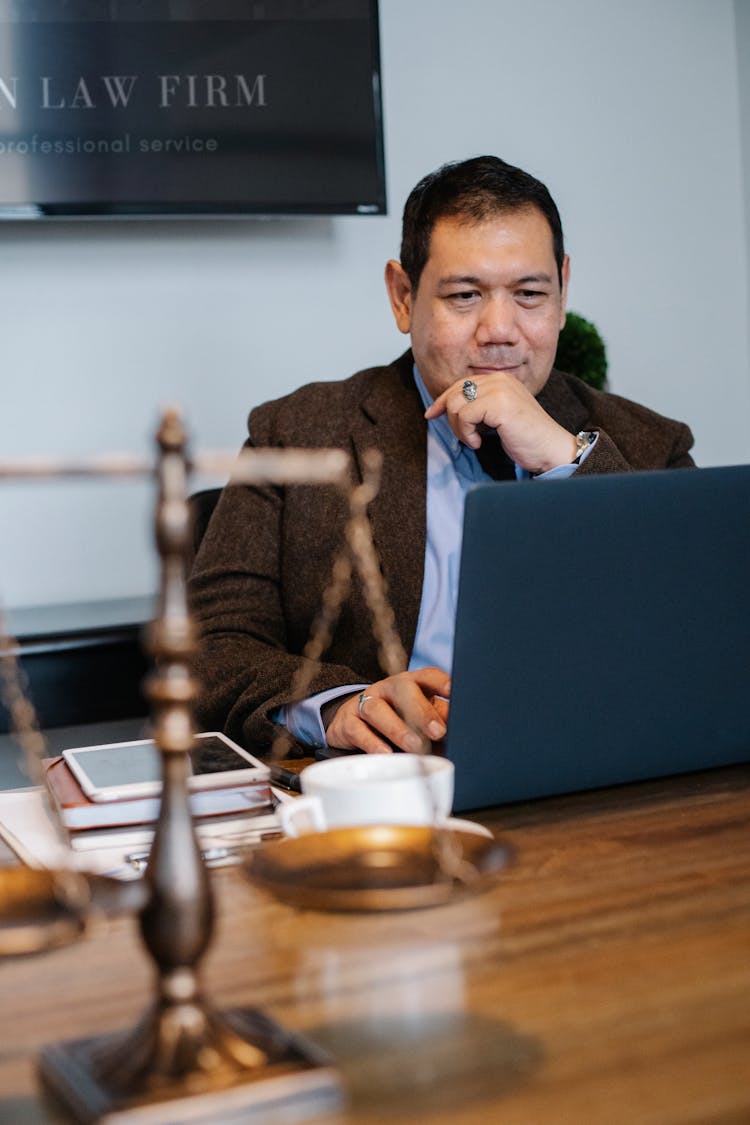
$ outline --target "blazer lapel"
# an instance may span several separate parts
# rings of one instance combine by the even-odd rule
[[[588,413],[585,407],[569,387],[564,377],[557,371],[553,369],[545,385],[537,397],[539,403],[551,417],[571,433],[575,434],[585,427]]]
[[[426,539],[426,428],[421,401],[413,381],[411,351],[383,371],[381,377],[362,402],[359,416],[352,425],[353,454],[362,479],[364,451],[374,447],[384,454],[380,490],[370,505],[369,512],[374,541],[387,587],[387,591],[407,654],[411,653],[417,626],[421,599]]]

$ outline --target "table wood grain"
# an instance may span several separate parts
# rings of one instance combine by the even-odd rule
[[[246,883],[235,868],[216,873],[219,930],[202,972],[207,992],[216,1005],[254,1004],[331,1051],[342,1074],[350,1102],[345,1110],[321,1119],[332,1125],[433,1125],[588,1125],[750,1122],[750,765],[501,808],[476,816],[515,849],[515,863],[489,892],[448,906],[388,915],[335,915],[285,908]],[[149,997],[150,974],[132,918],[96,926],[80,943],[41,957],[0,962],[0,1122],[62,1122],[63,1116],[39,1094],[34,1066],[42,1044],[132,1024]]]

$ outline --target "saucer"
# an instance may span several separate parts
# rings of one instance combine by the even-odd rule
[[[379,825],[335,829],[288,838],[262,845],[251,854],[243,869],[250,880],[284,903],[301,908],[340,911],[382,911],[412,909],[444,904],[488,888],[510,861],[511,850],[495,840],[487,830],[468,821],[472,828],[464,830],[450,817],[440,828],[393,825]],[[441,856],[443,844],[450,849]]]

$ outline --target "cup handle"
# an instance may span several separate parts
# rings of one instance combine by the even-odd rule
[[[317,796],[303,796],[281,804],[278,811],[280,825],[284,834],[291,837],[296,837],[312,832],[320,832],[325,831],[326,826],[321,802]]]

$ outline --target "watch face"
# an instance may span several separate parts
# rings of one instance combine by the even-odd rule
[[[583,454],[593,443],[596,437],[596,433],[589,431],[580,431],[575,437],[577,449],[577,455],[573,463],[578,465]]]

